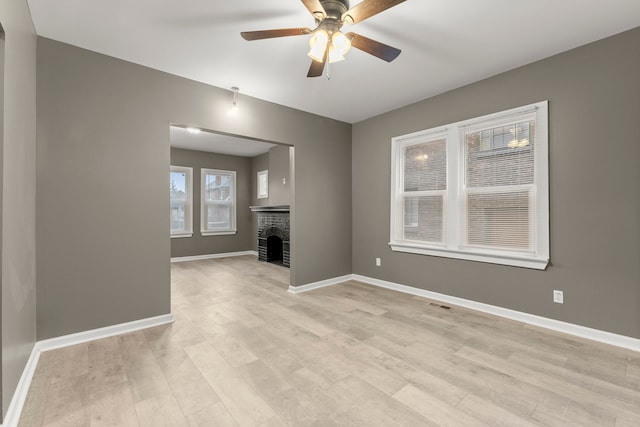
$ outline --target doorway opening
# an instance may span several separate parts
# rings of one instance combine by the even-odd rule
[[[203,129],[185,124],[170,125],[170,173],[169,186],[171,213],[171,261],[194,259],[216,258],[240,254],[246,255],[255,254],[255,259],[290,268],[290,241],[288,223],[286,235],[269,237],[260,235],[257,208],[285,207],[289,213],[293,198],[293,171],[294,147],[279,143]],[[290,270],[288,276],[290,286],[291,276]]]

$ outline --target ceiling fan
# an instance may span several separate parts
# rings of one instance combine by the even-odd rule
[[[333,63],[344,59],[344,55],[352,46],[356,48],[391,63],[402,52],[395,48],[352,32],[344,34],[340,31],[344,24],[354,24],[365,20],[385,10],[404,2],[406,0],[364,0],[350,9],[349,0],[300,0],[314,17],[316,22],[316,29],[304,28],[292,28],[242,32],[240,36],[249,41],[281,37],[305,35],[311,34],[310,43],[311,49],[308,54],[312,58],[312,62],[307,77],[317,77],[322,75],[326,62]]]

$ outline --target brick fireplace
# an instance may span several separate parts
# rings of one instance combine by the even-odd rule
[[[282,265],[286,267],[290,267],[290,232],[289,205],[281,205],[279,206],[251,206],[251,210],[257,213],[258,217],[258,260]]]

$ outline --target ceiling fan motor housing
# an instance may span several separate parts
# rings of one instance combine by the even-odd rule
[[[332,18],[338,20],[338,21],[342,20],[342,16],[349,8],[349,0],[320,0],[321,3],[326,13],[328,18]]]

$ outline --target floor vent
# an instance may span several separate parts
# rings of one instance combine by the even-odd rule
[[[447,309],[448,310],[452,308],[449,306],[439,304],[435,303],[430,303],[430,305],[439,307],[443,309]]]

